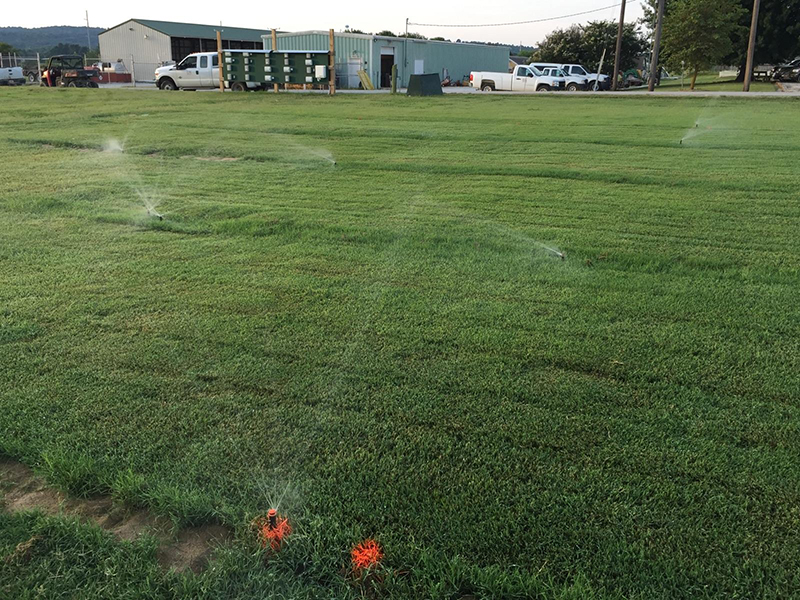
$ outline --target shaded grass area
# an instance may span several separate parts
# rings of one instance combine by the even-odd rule
[[[735,77],[727,77],[721,78],[717,72],[698,73],[695,90],[700,91],[742,91],[743,82],[737,82]],[[750,92],[773,92],[777,89],[774,83],[767,81],[751,81]],[[681,89],[681,79],[662,80],[656,90],[669,91],[676,91]],[[691,84],[691,73],[683,79],[683,89],[688,92]]]
[[[105,492],[187,523],[219,520],[238,528],[239,545],[210,572],[173,589],[169,577],[132,569],[124,587],[159,597],[195,597],[202,590],[244,597],[271,577],[292,597],[346,597],[364,592],[349,573],[348,548],[365,537],[375,537],[386,549],[385,570],[373,593],[387,597],[616,597],[639,598],[784,596],[798,584],[798,398],[800,361],[797,101],[780,100],[448,96],[443,98],[275,96],[25,89],[4,91],[0,156],[6,187],[0,195],[0,359],[0,450],[37,467],[48,479],[78,494]],[[6,548],[43,528],[68,529],[60,555],[83,561],[82,543],[100,552],[110,542],[93,530],[38,517],[4,517],[0,529]],[[269,567],[247,541],[248,520],[275,504],[292,518],[297,534]],[[145,548],[114,545],[115,560],[156,568]],[[4,582],[43,580],[52,551]],[[83,583],[90,598],[99,580],[94,574]]]

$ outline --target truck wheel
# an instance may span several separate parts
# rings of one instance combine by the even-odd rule
[[[37,78],[35,74],[33,73],[29,73],[28,76],[28,82],[32,84],[36,82]]]
[[[494,87],[490,84],[483,84],[481,88],[481,90],[485,92],[489,92],[494,91]]]
[[[544,84],[540,86],[539,86],[536,91],[539,92],[547,92],[551,90],[550,86]]]
[[[799,72],[795,80],[796,82],[800,83],[800,74]]]
[[[78,87],[77,83],[74,81],[72,81],[67,84],[67,87],[71,88],[75,88]]]
[[[159,82],[159,88],[167,91],[173,91],[178,89],[174,81],[170,78],[165,78]]]
[[[248,89],[245,83],[241,82],[234,82],[231,86],[231,90],[234,92],[239,92],[248,91]]]
[[[577,84],[575,83],[571,83],[567,85],[566,90],[572,92],[578,91],[579,88]]]
[[[99,84],[97,82],[91,81],[90,81],[88,85],[88,87],[96,89],[99,88]]]

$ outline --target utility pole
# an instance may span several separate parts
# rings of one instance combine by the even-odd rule
[[[658,10],[657,23],[655,33],[653,51],[650,69],[650,76],[648,84],[648,89],[651,93],[654,91],[657,75],[659,71],[658,60],[661,38],[664,14],[665,6],[665,0],[658,0]]]
[[[88,13],[88,10],[85,11],[85,15],[87,34],[87,44],[89,49],[91,50],[92,48],[90,32]]]
[[[747,56],[746,65],[746,69],[744,79],[743,91],[749,92],[754,65],[753,64],[759,11],[760,7],[760,0],[754,0]]]
[[[616,45],[614,67],[612,83],[612,90],[617,91],[617,84],[620,66],[620,58],[622,47],[622,39],[623,35],[626,0],[622,0],[621,3],[619,25]]]

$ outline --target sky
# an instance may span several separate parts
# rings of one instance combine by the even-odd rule
[[[545,19],[610,6],[621,0],[562,0],[554,1],[494,0],[465,3],[452,0],[409,0],[391,3],[371,1],[324,2],[317,0],[302,2],[242,2],[233,3],[198,0],[194,2],[164,2],[160,0],[140,0],[132,4],[122,2],[86,0],[82,3],[44,0],[37,3],[34,10],[20,1],[7,3],[0,12],[0,26],[38,27],[52,25],[85,25],[85,10],[89,10],[89,24],[94,27],[111,27],[132,18],[225,25],[263,29],[275,28],[286,31],[333,28],[338,31],[348,26],[372,33],[387,29],[399,34],[404,30],[406,17],[413,23],[454,24],[501,23]],[[619,6],[590,14],[537,23],[496,27],[447,28],[412,25],[409,30],[429,37],[440,36],[453,40],[481,41],[533,45],[542,40],[552,30],[595,20],[618,20]],[[628,0],[625,22],[633,22],[642,16],[641,4]]]

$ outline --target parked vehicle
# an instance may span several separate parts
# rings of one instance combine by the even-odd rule
[[[164,90],[215,88],[219,86],[219,57],[217,52],[202,52],[188,55],[179,63],[160,67],[155,70],[155,85]],[[240,81],[230,82],[230,90],[235,91],[243,91],[261,89],[264,85],[258,82]],[[229,87],[229,82],[225,81],[225,86]]]
[[[0,85],[24,85],[26,81],[22,67],[2,67],[0,70]]]
[[[544,75],[566,79],[566,91],[575,91],[588,89],[588,78],[583,76],[567,74],[558,64],[550,63],[533,62],[529,65],[541,71]]]
[[[650,75],[645,75],[637,69],[630,69],[620,74],[620,83],[625,88],[644,86],[649,76]]]
[[[474,71],[470,73],[470,86],[483,91],[518,91],[523,92],[561,90],[565,89],[566,83],[563,78],[547,76],[534,67],[523,65],[517,65],[513,73],[489,72]]]
[[[573,76],[586,77],[588,81],[588,89],[596,91],[605,90],[609,90],[611,87],[611,80],[609,76],[602,74],[601,73],[598,79],[597,72],[593,73],[578,64],[563,64],[559,66],[568,74]]]
[[[95,88],[99,87],[97,82],[93,81],[91,77],[96,77],[97,71],[93,69],[85,69],[83,62],[83,57],[76,55],[57,55],[49,58],[47,65],[41,76],[41,85],[47,87],[86,87]]]
[[[779,81],[793,81],[800,82],[800,57],[798,57],[787,63],[777,66],[773,69],[772,76],[773,79]]]

